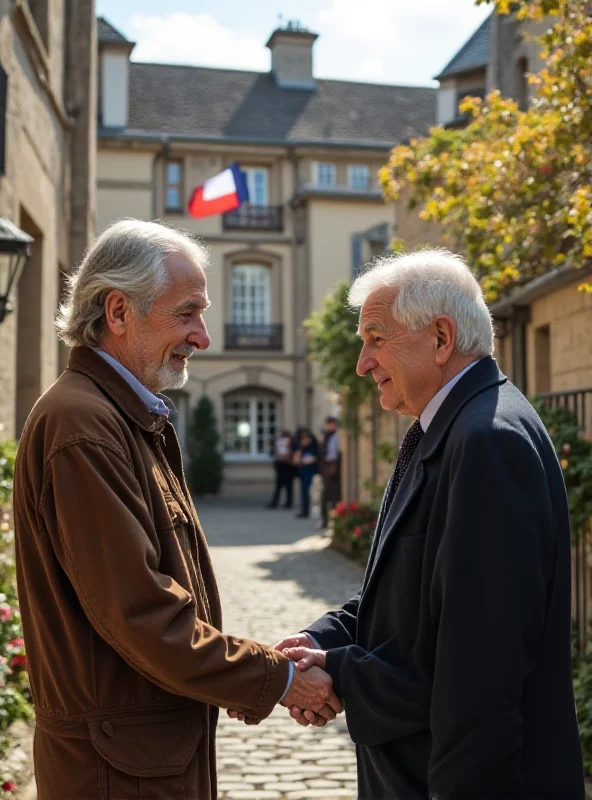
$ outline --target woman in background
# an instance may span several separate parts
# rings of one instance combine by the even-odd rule
[[[300,449],[296,455],[301,487],[301,512],[295,516],[299,518],[306,518],[310,516],[310,489],[314,475],[318,472],[318,467],[319,449],[318,442],[308,429],[304,429],[300,435]]]

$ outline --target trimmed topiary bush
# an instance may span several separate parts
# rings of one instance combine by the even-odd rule
[[[219,449],[220,438],[217,427],[213,404],[209,398],[204,395],[200,399],[193,412],[192,421],[189,429],[187,453],[188,457],[188,480],[191,490],[197,495],[210,494],[219,494],[223,478],[223,458]]]

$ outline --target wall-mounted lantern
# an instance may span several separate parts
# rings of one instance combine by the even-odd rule
[[[24,266],[31,253],[32,237],[18,228],[15,224],[5,217],[0,217],[0,324],[4,321],[8,313],[12,311],[12,297]]]

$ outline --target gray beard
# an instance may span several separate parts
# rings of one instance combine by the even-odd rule
[[[181,373],[175,370],[167,363],[160,366],[154,375],[153,384],[156,388],[156,392],[160,392],[164,390],[177,390],[182,388],[188,381],[188,370],[186,365]]]

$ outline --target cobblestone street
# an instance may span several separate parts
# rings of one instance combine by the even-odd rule
[[[263,510],[264,500],[247,499],[238,501],[222,498],[214,500],[198,500],[196,505],[211,548],[223,605],[225,631],[271,644],[286,635],[297,631],[329,609],[339,605],[357,591],[362,578],[362,569],[327,547],[327,540],[314,533],[312,521],[295,519],[292,511]],[[258,727],[248,727],[231,720],[222,712],[218,736],[218,755],[220,800],[294,800],[344,798],[354,800],[356,796],[355,756],[343,715],[323,729],[302,728],[291,721],[285,709],[279,708]]]

